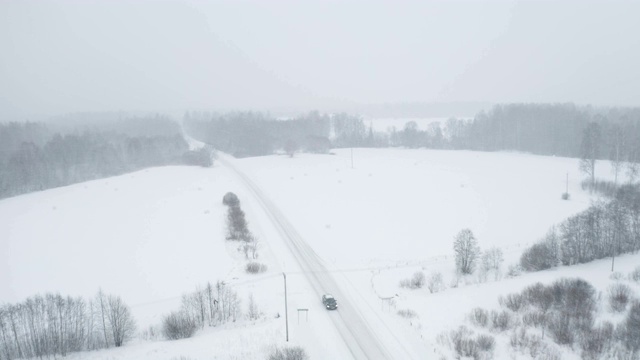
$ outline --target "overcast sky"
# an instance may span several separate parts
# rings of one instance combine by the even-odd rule
[[[361,103],[481,101],[485,102],[571,102],[600,105],[640,105],[640,1],[527,1],[464,2],[460,1],[166,1],[0,1],[0,121],[38,114],[54,114],[82,111],[226,109],[319,109]]]

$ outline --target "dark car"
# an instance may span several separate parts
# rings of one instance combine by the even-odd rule
[[[335,298],[331,295],[330,294],[326,294],[322,296],[322,302],[326,309],[331,310],[336,310],[337,308],[337,302]]]

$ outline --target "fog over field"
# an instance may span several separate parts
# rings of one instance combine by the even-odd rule
[[[636,1],[379,1],[162,1],[30,1],[6,0],[0,4],[0,115],[10,121],[78,111],[134,111],[237,110],[306,111],[310,109],[331,110],[369,110],[376,104],[409,103],[472,103],[435,116],[473,116],[484,104],[502,102],[572,102],[597,105],[639,105],[640,77],[636,68],[640,60],[640,25],[636,19],[640,6]]]

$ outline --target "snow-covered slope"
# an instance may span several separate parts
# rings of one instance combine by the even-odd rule
[[[244,296],[253,293],[266,316],[255,328],[245,321],[206,331],[189,340],[162,343],[139,341],[122,349],[90,353],[98,359],[170,359],[181,356],[199,358],[259,358],[284,337],[283,310],[282,270],[288,272],[291,341],[306,347],[313,358],[349,356],[320,305],[270,221],[250,194],[230,171],[217,163],[213,168],[177,167],[155,168],[129,174],[21,196],[0,201],[0,302],[15,302],[40,292],[51,291],[92,297],[99,288],[122,296],[131,307],[142,329],[159,322],[160,316],[178,307],[180,295],[208,281],[227,279]],[[433,335],[449,326],[441,314],[450,310],[461,318],[467,310],[438,309],[456,303],[459,296],[474,296],[489,304],[496,296],[495,285],[486,284],[444,292],[435,297],[404,298],[403,306],[411,306],[429,328],[418,332],[382,303],[378,297],[396,296],[398,279],[420,268],[452,271],[452,238],[462,228],[472,228],[482,247],[499,246],[506,252],[507,263],[515,261],[524,247],[542,236],[550,226],[587,207],[592,199],[579,188],[580,177],[576,159],[533,156],[524,154],[388,149],[354,149],[353,168],[349,149],[326,155],[269,156],[234,161],[271,199],[335,275],[340,284],[374,325],[409,339],[414,350],[432,346]],[[269,265],[269,272],[261,278],[245,276],[239,254],[224,241],[224,207],[220,201],[227,190],[238,193],[249,220],[249,227],[262,242],[261,260]],[[310,308],[309,321],[297,322],[297,308]],[[561,200],[568,172],[571,201]],[[564,269],[541,276],[560,276]],[[589,276],[589,267],[584,267],[585,278]],[[597,171],[608,175],[604,166]]]

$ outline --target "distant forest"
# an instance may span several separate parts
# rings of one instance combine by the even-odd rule
[[[286,120],[280,120],[262,113],[243,112],[223,114],[209,113],[188,113],[185,117],[185,125],[188,133],[220,150],[242,157],[271,154],[275,151],[286,151],[328,152],[329,148],[358,147],[387,147],[402,146],[411,148],[460,149],[487,151],[518,151],[542,155],[549,155],[580,158],[583,154],[582,140],[586,130],[591,123],[597,126],[598,135],[597,159],[608,159],[623,156],[627,159],[637,159],[640,155],[640,108],[605,108],[581,107],[571,104],[508,104],[495,106],[488,111],[479,112],[472,120],[451,118],[443,123],[433,123],[426,129],[420,129],[415,121],[408,121],[403,128],[380,132],[374,131],[361,117],[342,113],[329,115],[313,112]]]
[[[165,117],[153,116],[119,119],[113,119],[113,116],[94,116],[90,114],[83,114],[54,121],[48,124],[38,123],[0,123],[0,198],[126,173],[148,167],[174,164],[193,163],[193,156],[188,154],[188,146],[177,123]]]
[[[400,128],[391,128],[386,131],[376,131],[359,116],[345,113],[328,114],[315,111],[287,119],[279,119],[266,113],[254,112],[215,113],[209,112],[187,112],[183,118],[184,130],[193,138],[237,157],[257,156],[282,153],[292,156],[297,152],[328,153],[333,148],[360,147],[395,147],[489,151],[516,151],[536,154],[579,158],[581,169],[595,181],[595,160],[612,160],[617,170],[625,168],[631,180],[640,175],[640,108],[598,108],[568,104],[505,104],[478,113],[473,119],[451,119],[432,123],[421,129],[415,121],[409,121]],[[179,124],[164,115],[124,117],[118,114],[106,113],[101,114],[78,114],[53,120],[49,123],[0,123],[0,198],[124,173],[148,167],[175,164],[210,166],[209,149],[190,153]]]

